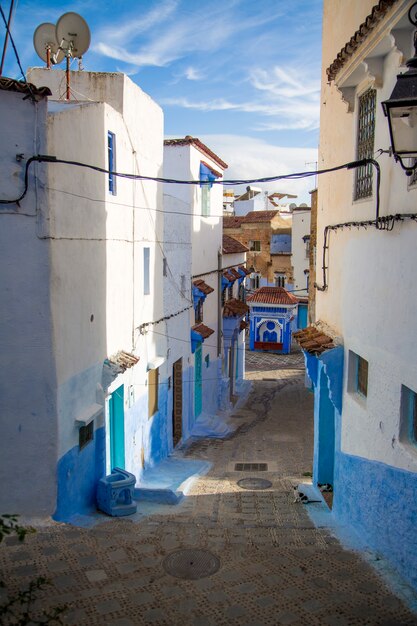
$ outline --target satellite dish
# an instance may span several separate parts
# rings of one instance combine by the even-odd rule
[[[60,48],[63,49],[65,55],[68,54],[73,57],[81,57],[88,49],[90,44],[91,38],[90,30],[85,20],[78,14],[74,12],[68,12],[60,17],[56,25],[56,39],[59,43]]]
[[[64,58],[64,52],[59,47],[59,45],[56,39],[56,29],[54,24],[50,23],[43,23],[37,27],[34,33],[33,40],[35,50],[39,57],[45,62],[60,63]],[[48,49],[49,51],[49,60],[48,57]]]
[[[297,209],[297,205],[294,203],[290,203],[289,208],[291,210],[295,209],[296,207]]]

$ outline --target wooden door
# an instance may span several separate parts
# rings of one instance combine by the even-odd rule
[[[182,387],[182,357],[173,364],[173,442],[175,447],[182,437],[182,410],[183,406]]]

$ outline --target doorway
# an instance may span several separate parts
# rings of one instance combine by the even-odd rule
[[[172,413],[173,427],[173,443],[175,447],[182,438],[182,411],[183,405],[182,382],[182,358],[173,363],[173,409]]]
[[[195,413],[195,417],[199,416],[202,410],[202,349],[201,344],[196,348],[195,355],[195,407],[194,405]]]
[[[108,405],[109,409],[109,423],[110,445],[110,469],[117,467],[125,470],[125,449],[124,412],[124,385],[120,385],[110,396]]]

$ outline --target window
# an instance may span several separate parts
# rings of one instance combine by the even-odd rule
[[[274,277],[275,287],[280,287],[285,288],[286,276],[286,274],[282,272],[275,272]]]
[[[93,441],[94,437],[94,420],[89,423],[89,424],[85,426],[81,426],[79,430],[79,447],[81,451],[89,442]]]
[[[116,179],[115,175],[110,172],[116,171],[116,154],[115,137],[114,133],[108,131],[108,167],[109,171],[108,180],[109,192],[114,195],[116,195]]]
[[[373,157],[374,149],[375,120],[376,106],[376,89],[369,89],[359,97],[357,136],[357,152],[356,156],[358,160]],[[370,164],[356,168],[356,173],[354,199],[356,200],[372,196],[372,188],[373,166]]]
[[[202,216],[207,217],[211,216],[210,215],[210,185],[207,183],[202,185],[201,190],[202,213]]]
[[[304,236],[303,238],[305,245],[305,258],[309,258],[310,250],[310,236]]]
[[[144,285],[144,295],[150,295],[150,248],[146,247],[143,250],[144,255],[143,256],[143,261],[144,267],[143,271]]]
[[[404,385],[401,385],[401,411],[400,434],[400,440],[406,443],[410,442],[417,446],[417,393],[413,391]]]
[[[250,251],[256,252],[260,252],[261,250],[261,242],[258,240],[253,240],[255,241],[250,240],[249,243],[249,247]]]
[[[243,284],[242,282],[239,286],[238,291],[238,299],[242,301],[245,301],[245,289]]]
[[[151,418],[158,410],[158,393],[159,371],[159,367],[148,371],[148,418]]]
[[[259,288],[260,276],[258,273],[255,273],[251,275],[250,280],[250,288],[253,289],[257,289]]]
[[[208,368],[210,364],[210,357],[208,353],[205,357],[206,368]]]
[[[364,398],[367,398],[368,386],[368,361],[351,351],[349,351],[348,387],[348,391],[358,394]]]
[[[195,308],[195,323],[202,323],[203,321],[203,299],[199,299],[197,304]]]
[[[165,256],[163,259],[163,276],[166,277],[168,272],[167,270],[168,266],[167,260]]]

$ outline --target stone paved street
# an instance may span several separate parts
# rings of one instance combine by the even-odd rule
[[[177,454],[186,458],[207,459],[213,463],[211,471],[196,482],[186,498],[177,506],[147,505],[147,515],[135,524],[127,518],[110,520],[89,529],[56,524],[27,537],[23,545],[10,538],[0,546],[0,559],[3,577],[14,590],[41,574],[51,580],[50,592],[37,604],[41,607],[68,604],[64,620],[66,624],[124,626],[137,624],[206,626],[213,625],[265,626],[270,625],[314,626],[417,625],[417,618],[393,595],[374,571],[357,553],[345,550],[327,530],[314,527],[307,513],[307,507],[324,505],[294,503],[293,488],[312,468],[312,394],[305,390],[301,354],[283,358],[262,354],[249,356],[247,377],[254,379],[253,389],[243,407],[237,408],[230,420],[236,422],[237,430],[226,440],[193,440]],[[180,548],[206,548],[220,559],[220,569],[211,576],[195,580],[179,579],[165,572],[163,565],[164,558]],[[236,483],[248,475],[272,481],[272,488],[263,491],[243,490]],[[253,472],[235,471],[235,463],[267,463],[267,471]]]

